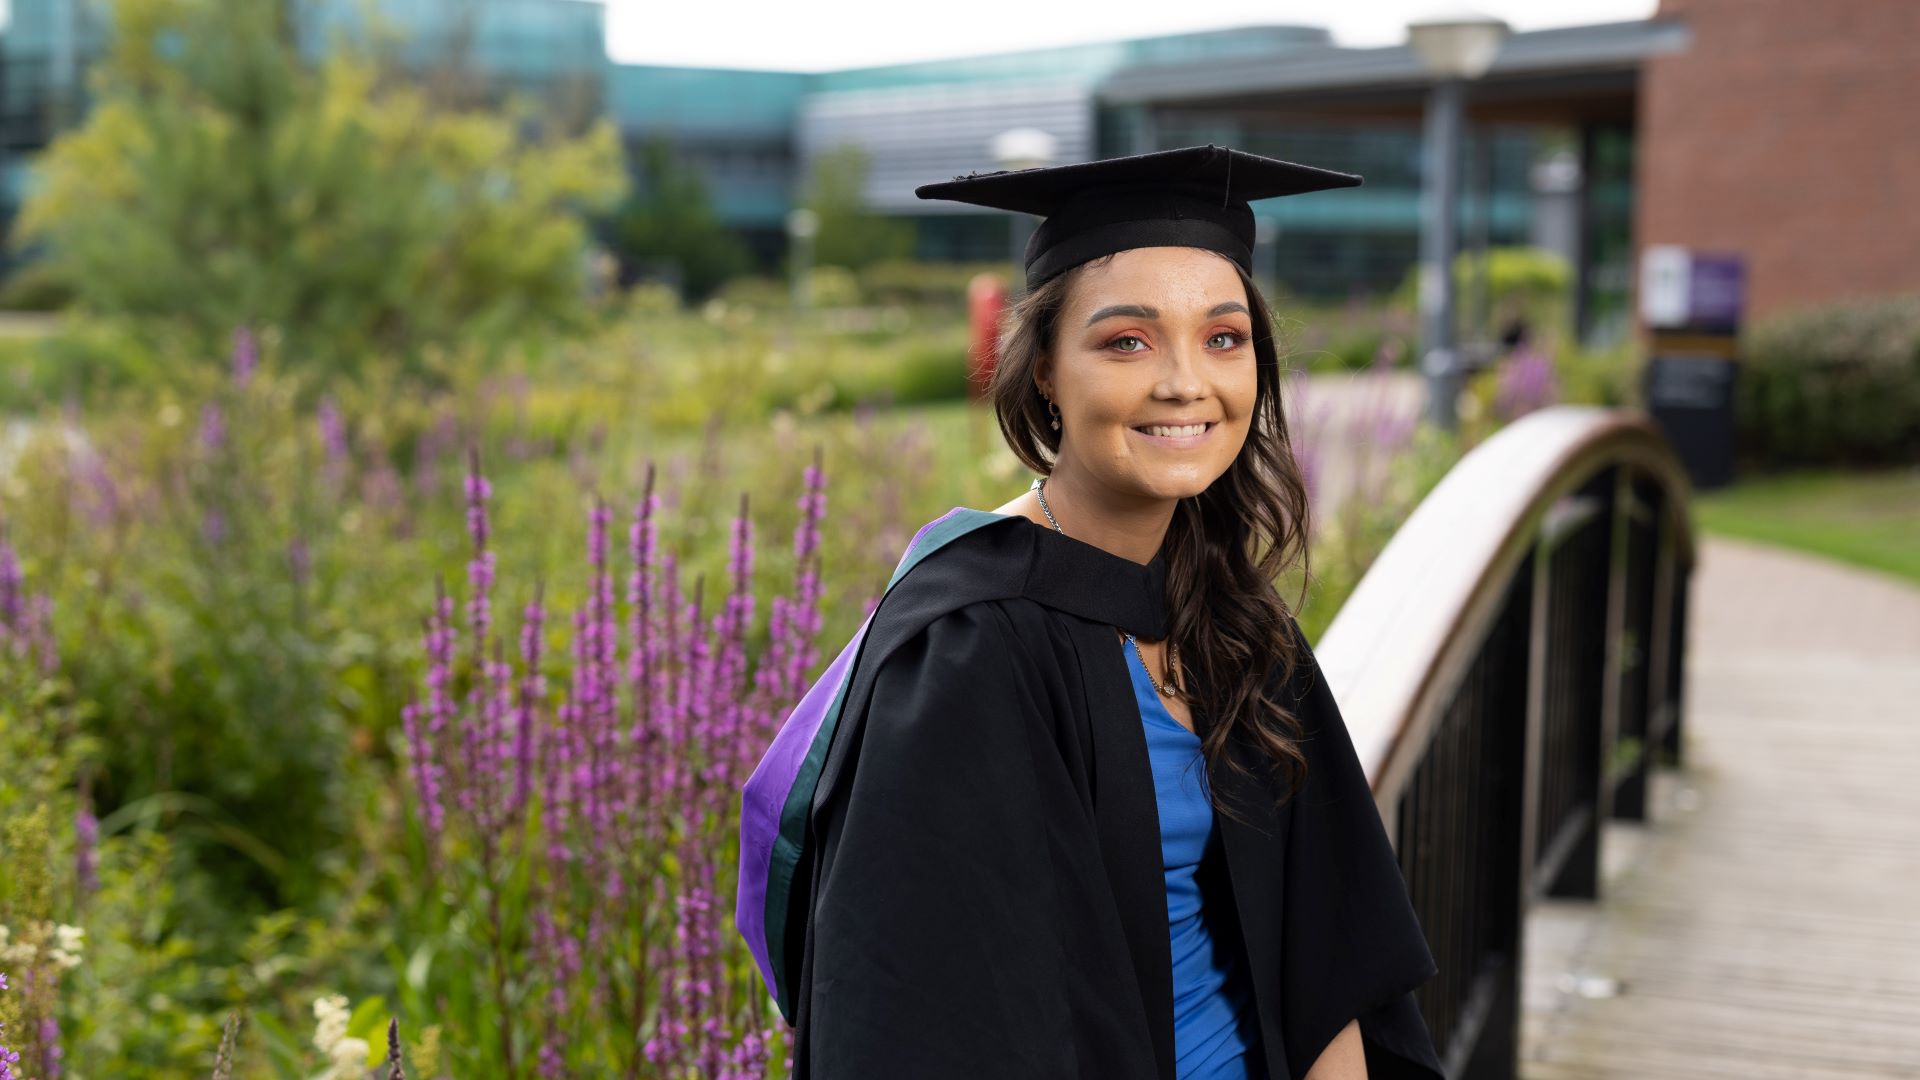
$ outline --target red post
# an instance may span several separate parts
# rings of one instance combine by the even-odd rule
[[[996,274],[982,273],[975,276],[968,284],[968,304],[970,328],[969,369],[969,398],[976,400],[981,399],[992,375],[997,357],[997,339],[1000,317],[1006,302],[1006,285]]]

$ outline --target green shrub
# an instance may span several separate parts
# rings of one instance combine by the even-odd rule
[[[1489,297],[1486,311],[1494,333],[1516,319],[1525,321],[1536,339],[1544,344],[1567,336],[1572,284],[1572,268],[1564,258],[1548,250],[1528,246],[1490,247],[1486,253],[1486,287]],[[1462,250],[1454,260],[1455,299],[1464,321],[1473,310],[1477,285],[1476,254]],[[1417,310],[1419,266],[1410,267],[1394,295],[1395,306]]]
[[[194,335],[202,349],[217,348],[236,325],[278,327],[306,363],[354,369],[374,350],[399,355],[454,341],[493,345],[578,328],[593,315],[581,266],[590,238],[581,214],[613,205],[628,186],[617,133],[606,119],[579,136],[534,124],[529,106],[502,113],[450,109],[408,80],[383,79],[373,52],[339,46],[316,66],[302,58],[287,5],[115,0],[108,12],[116,32],[89,76],[91,106],[84,123],[60,134],[35,160],[35,183],[17,217],[12,243],[44,246],[44,260],[87,312]]]
[[[1398,348],[1388,346],[1389,339],[1402,340],[1381,330],[1358,330],[1338,334],[1329,338],[1320,349],[1302,354],[1309,371],[1319,372],[1358,371],[1368,368],[1383,356],[1389,360],[1388,366],[1395,366],[1400,358],[1411,355],[1403,340]]]
[[[869,265],[858,272],[862,290],[870,302],[880,304],[931,305],[953,307],[964,307],[970,282],[980,273],[996,273],[1005,284],[1009,270],[1006,262],[974,263],[934,263],[909,260],[888,260]]]
[[[888,369],[868,369],[859,380],[850,380],[843,388],[853,404],[883,396],[900,405],[962,399],[968,394],[968,352],[965,341],[955,342],[923,342],[901,349],[897,364]]]
[[[1758,322],[1743,340],[1742,366],[1735,394],[1740,455],[1760,468],[1821,464],[1870,465],[1920,461],[1920,295],[1840,304],[1785,314]]]
[[[817,225],[812,253],[814,265],[857,269],[879,261],[909,257],[915,246],[916,228],[911,221],[873,212],[864,197],[870,166],[869,154],[860,146],[845,143],[813,158],[801,192],[800,205],[814,213]]]
[[[18,268],[0,284],[0,309],[11,311],[52,312],[66,307],[74,300],[74,290],[71,284],[44,261],[34,261]]]
[[[682,307],[680,294],[669,285],[659,282],[643,281],[635,284],[626,291],[625,303],[627,314],[641,316],[678,314]]]
[[[738,231],[727,226],[713,210],[711,193],[700,169],[667,136],[655,133],[630,154],[636,189],[613,217],[613,240],[629,264],[649,274],[665,272],[691,299],[705,298],[730,278],[749,271],[755,260]]]
[[[1417,316],[1413,308],[1391,296],[1355,297],[1339,302],[1315,301],[1276,291],[1267,297],[1275,316],[1274,329],[1278,351],[1291,367],[1314,373],[1335,373],[1365,370],[1377,365],[1386,368],[1412,368],[1418,345]]]
[[[853,307],[861,302],[860,284],[855,274],[846,268],[837,266],[821,266],[810,269],[809,276],[812,303],[821,308]]]
[[[744,275],[729,280],[716,291],[712,299],[723,306],[713,310],[744,309],[770,312],[791,310],[791,285],[782,279],[763,275]]]
[[[1624,339],[1612,345],[1589,350],[1567,342],[1554,352],[1556,373],[1561,384],[1561,398],[1568,403],[1591,404],[1613,407],[1637,405],[1641,399],[1639,385],[1644,366],[1640,351],[1631,339]]]

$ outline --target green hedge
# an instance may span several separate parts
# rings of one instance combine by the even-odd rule
[[[943,263],[912,260],[889,260],[870,265],[858,273],[863,298],[872,303],[944,307],[964,309],[969,284],[975,276],[983,272],[996,273],[1005,284],[1011,273],[1011,261],[971,263]]]
[[[1760,468],[1813,465],[1879,465],[1920,461],[1920,295],[1834,305],[1776,316],[1756,323],[1743,343],[1743,367],[1737,388],[1737,420],[1741,456]]]

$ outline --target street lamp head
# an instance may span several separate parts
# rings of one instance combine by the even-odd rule
[[[1029,127],[1022,127],[1001,132],[993,138],[990,150],[992,159],[1004,169],[1012,171],[1044,167],[1051,164],[1057,151],[1057,139],[1045,130]]]
[[[1442,78],[1477,79],[1488,70],[1509,32],[1508,24],[1495,17],[1472,13],[1462,13],[1433,17],[1408,24],[1408,42],[1431,73]]]

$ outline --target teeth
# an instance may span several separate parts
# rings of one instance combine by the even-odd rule
[[[1179,427],[1155,426],[1140,429],[1152,435],[1166,437],[1187,437],[1201,434],[1207,429],[1207,425],[1199,424]]]

